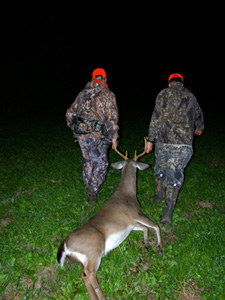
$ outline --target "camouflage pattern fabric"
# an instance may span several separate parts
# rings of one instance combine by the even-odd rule
[[[149,128],[148,140],[153,142],[157,141],[161,143],[172,144],[183,144],[192,145],[195,129],[203,131],[204,127],[204,123],[203,114],[201,109],[194,95],[180,83],[177,82],[169,87],[161,91],[157,97]]]
[[[156,143],[155,148],[156,163],[155,165],[154,172],[155,176],[158,175],[165,176],[165,181],[166,179],[165,186],[171,185],[181,187],[183,183],[184,179],[184,170],[191,158],[193,154],[193,150],[191,146],[187,145],[175,145],[159,143]]]
[[[118,136],[118,110],[115,95],[110,90],[110,89],[100,82],[90,81],[79,94],[71,106],[66,113],[66,120],[71,129],[73,130],[72,126],[73,118],[75,117],[87,120],[87,123],[92,120],[101,121],[106,129],[106,137],[103,138],[103,131],[92,131],[91,133],[83,134],[78,134],[73,131],[74,137],[77,137],[84,160],[83,167],[83,178],[87,188],[91,188],[94,192],[98,193],[107,173],[108,164],[108,152],[112,139],[116,139]]]
[[[108,144],[108,147],[103,147],[99,148],[99,143],[100,145],[101,140],[96,140],[85,136],[78,138],[79,143],[82,153],[83,159],[84,157],[83,168],[83,177],[87,188],[91,188],[94,192],[98,193],[100,189],[101,184],[105,181],[105,178],[107,173],[107,169],[109,164],[107,154],[108,156],[108,148],[109,148],[110,144]]]
[[[118,136],[118,110],[115,96],[110,90],[110,89],[103,84],[95,81],[90,81],[92,82],[88,82],[84,89],[80,92],[71,106],[66,113],[66,117],[67,123],[72,124],[73,117],[78,117],[82,118],[86,120],[98,120],[102,122],[105,126],[108,133],[108,139],[116,139]],[[97,132],[93,132],[88,136],[96,139],[100,138],[101,133]],[[79,135],[74,134],[75,138]]]

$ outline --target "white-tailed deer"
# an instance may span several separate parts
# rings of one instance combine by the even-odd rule
[[[112,196],[98,212],[98,213],[82,226],[69,234],[59,247],[57,257],[58,261],[62,267],[67,256],[72,261],[80,264],[83,268],[82,278],[86,287],[91,300],[106,300],[97,280],[96,274],[102,259],[107,253],[120,245],[133,230],[143,231],[144,235],[144,248],[146,252],[149,246],[148,235],[148,228],[153,228],[156,232],[158,245],[157,250],[158,255],[162,256],[162,241],[159,226],[142,214],[140,206],[136,196],[136,177],[137,169],[144,170],[148,168],[148,164],[137,162],[137,159],[146,153],[146,142],[145,145],[145,151],[141,154],[137,156],[135,151],[135,159],[129,159],[118,151],[114,144],[114,150],[122,156],[125,160],[117,163],[113,163],[112,166],[117,169],[122,169],[122,177],[118,188]]]

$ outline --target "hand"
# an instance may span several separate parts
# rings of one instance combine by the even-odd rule
[[[196,129],[195,132],[196,135],[200,136],[202,133],[202,131]]]
[[[116,150],[114,148],[114,143],[116,148],[118,146],[118,142],[117,139],[112,139],[112,149]]]
[[[148,153],[152,151],[153,149],[153,143],[149,142],[147,142],[147,151],[146,152]]]

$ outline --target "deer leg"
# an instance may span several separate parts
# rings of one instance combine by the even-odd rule
[[[148,235],[148,231],[147,227],[144,226],[140,224],[137,224],[134,229],[136,231],[142,231],[144,234],[144,244],[143,248],[145,252],[148,252],[149,242]]]
[[[87,289],[91,300],[106,300],[106,298],[103,293],[101,289],[97,280],[96,275],[98,268],[100,264],[100,260],[97,261],[99,262],[93,262],[90,260],[86,267],[84,269],[84,274],[86,274],[87,278],[86,283],[87,281],[87,286],[85,282],[85,284]],[[92,295],[93,298],[91,298]],[[91,285],[91,289],[90,287]],[[97,299],[96,297],[97,295]]]
[[[160,256],[162,256],[162,242],[160,230],[160,227],[155,223],[143,215],[139,215],[137,219],[134,221],[138,222],[139,225],[141,225],[145,226],[149,228],[153,228],[156,232],[157,236],[157,245],[158,243],[157,254]]]
[[[97,296],[99,300],[106,300],[106,298],[103,293],[100,287],[96,277],[96,273],[92,272],[90,272],[89,276],[90,282],[92,286],[93,290],[94,288],[95,293]]]
[[[98,300],[91,284],[85,272],[83,272],[81,276],[82,279],[85,285],[88,292],[88,294],[91,300]]]

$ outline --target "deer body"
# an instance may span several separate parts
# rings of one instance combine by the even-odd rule
[[[111,165],[118,169],[123,168],[122,177],[119,186],[113,195],[99,211],[98,213],[82,226],[70,233],[64,241],[60,245],[57,256],[58,261],[62,267],[66,257],[75,262],[81,264],[84,270],[82,276],[84,282],[88,291],[91,300],[101,300],[106,299],[97,281],[96,274],[101,262],[102,257],[112,250],[119,246],[133,230],[140,230],[144,232],[144,246],[146,251],[148,244],[148,228],[152,228],[156,231],[158,244],[158,254],[162,256],[162,244],[159,226],[143,215],[139,204],[136,197],[136,168],[143,170],[150,166],[131,159],[125,160]]]

